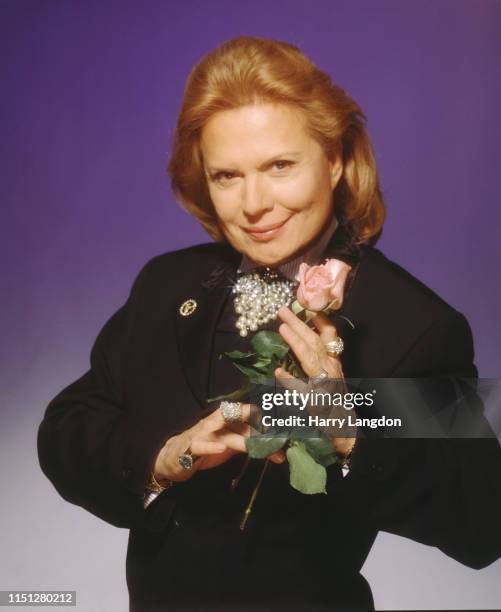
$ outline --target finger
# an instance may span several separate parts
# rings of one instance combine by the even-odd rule
[[[319,338],[318,334],[302,321],[287,307],[283,307],[278,311],[278,315],[283,322],[287,324],[296,335],[302,339],[305,343],[314,347],[319,344]]]
[[[260,431],[254,425],[255,423],[259,427],[260,422],[262,413],[260,409],[256,407],[256,411],[255,420],[253,424],[245,423],[240,423],[226,424],[226,427],[219,429],[212,433],[212,435],[217,435],[219,436],[225,433],[234,433],[243,436],[245,439],[251,436],[260,435]]]
[[[324,344],[331,341],[335,340],[338,336],[336,327],[328,317],[323,313],[319,313],[311,319],[313,323],[318,331],[321,339]]]
[[[315,349],[313,349],[310,343],[306,342],[301,336],[297,334],[293,328],[287,323],[282,323],[279,327],[278,331],[282,337],[286,342],[292,349],[298,358],[307,351],[311,351]],[[317,340],[319,340],[318,336],[315,334],[317,336]]]
[[[189,448],[190,448],[192,454],[198,456],[215,455],[223,453],[227,450],[227,446],[223,442],[219,441],[211,441],[211,440],[195,438],[190,444]]]
[[[280,378],[282,380],[294,379],[294,376],[282,368],[276,368],[274,372],[276,378]]]
[[[292,390],[296,390],[302,393],[306,393],[308,390],[308,385],[304,382],[296,378],[286,371],[281,368],[277,368],[275,371],[275,375],[278,382],[286,389]]]
[[[214,434],[219,440],[223,441],[227,448],[237,452],[242,452],[246,454],[247,450],[245,442],[245,437],[232,432],[222,432]],[[281,464],[285,459],[284,451],[280,450],[269,456],[269,459],[276,463]],[[254,434],[258,435],[258,431],[254,430]]]
[[[224,420],[223,414],[219,407],[206,417],[202,421],[204,431],[216,431],[223,428],[229,424]],[[241,414],[242,422],[248,422],[250,418],[251,412],[251,404],[241,404]]]
[[[223,431],[223,429],[243,436],[244,437],[248,437],[254,434],[255,430],[249,423],[228,423],[224,428],[217,431]]]
[[[267,458],[271,460],[271,461],[275,463],[280,464],[284,462],[286,457],[284,451],[281,450],[274,453]]]
[[[226,447],[239,452],[247,452],[245,441],[245,437],[239,434],[229,431],[222,430],[212,434],[217,441],[225,445]]]
[[[278,329],[280,334],[293,351],[297,358],[304,372],[309,376],[317,376],[320,370],[319,359],[319,355],[326,352],[319,337],[314,331],[313,333],[316,339],[315,344],[311,345],[306,342],[292,330],[288,324],[284,323]]]
[[[337,331],[336,327],[328,317],[323,313],[317,313],[319,314],[312,319],[315,326],[318,330],[327,356],[323,356],[320,360],[326,370],[330,372],[332,377],[337,378],[343,378],[340,354],[327,353],[326,344],[335,340],[339,337]],[[333,367],[332,371],[328,364],[332,364]]]
[[[244,437],[229,431],[228,433],[224,433],[216,434],[219,440],[224,441],[225,449],[230,449],[236,452],[246,453],[247,451]],[[278,464],[283,463],[285,459],[284,451],[280,450],[269,456],[270,460]],[[196,454],[193,449],[193,445],[191,445],[193,453]]]

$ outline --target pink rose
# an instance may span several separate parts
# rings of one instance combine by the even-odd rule
[[[344,289],[347,277],[352,267],[342,261],[335,259],[328,259],[324,265],[324,266],[328,271],[332,279],[333,283],[331,287],[331,308],[335,310],[341,308],[344,296]]]
[[[324,309],[330,301],[330,292],[332,284],[332,280],[328,270],[323,266],[318,265],[311,267],[302,262],[299,269],[299,278],[300,284],[297,291],[297,299],[304,308],[314,311],[320,311]]]
[[[335,259],[329,259],[324,265],[310,266],[304,263],[301,264],[299,270],[299,280],[300,284],[297,291],[297,300],[305,309],[317,312],[324,310],[329,304],[332,309],[338,309],[342,306],[344,286],[351,267],[343,262]]]

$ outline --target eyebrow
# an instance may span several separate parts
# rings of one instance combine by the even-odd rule
[[[302,153],[300,152],[283,152],[268,159],[259,165],[258,169],[261,170],[265,169],[269,166],[276,161],[285,159],[290,158],[294,158],[295,161],[301,157]],[[207,166],[205,170],[211,174],[219,172],[233,172],[237,170],[230,166],[225,167]]]

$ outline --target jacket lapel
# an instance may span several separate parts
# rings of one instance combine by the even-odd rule
[[[206,278],[191,291],[181,298],[175,317],[176,334],[181,362],[190,388],[203,410],[208,408],[207,402],[211,360],[215,330],[218,319],[225,302],[230,293],[238,264],[241,256],[235,251],[229,249],[223,260],[214,267]]]
[[[342,307],[335,315],[333,321],[345,344],[345,349],[342,355],[343,370],[347,378],[370,377],[376,378],[389,376],[399,356],[399,351],[395,351],[391,346],[400,346],[401,342],[393,343],[388,330],[392,330],[392,312],[394,299],[390,297],[381,278],[384,276],[381,270],[384,259],[380,252],[373,248],[365,248],[353,269],[354,274],[345,294],[345,299]],[[382,336],[380,330],[387,330]],[[346,321],[353,323],[354,329]]]

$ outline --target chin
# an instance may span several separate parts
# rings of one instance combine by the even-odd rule
[[[250,248],[245,250],[246,255],[255,262],[260,265],[273,267],[272,266],[278,265],[292,258],[297,249],[291,250],[290,246],[287,248],[280,248],[269,243],[268,248],[260,248],[262,249]]]

